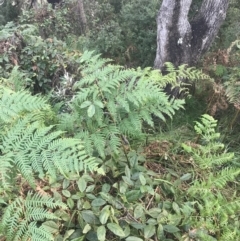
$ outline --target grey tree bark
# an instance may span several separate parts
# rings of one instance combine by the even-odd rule
[[[81,31],[85,36],[88,31],[87,21],[84,8],[83,0],[78,0],[78,6],[77,4],[79,15],[81,27],[81,28],[82,31]]]
[[[188,16],[192,0],[163,0],[162,4],[159,11],[157,19],[157,49],[154,67],[158,69],[163,69],[164,63],[167,62],[171,62],[176,66],[183,64],[187,64],[191,66],[196,64],[201,56],[209,49],[217,34],[221,25],[225,19],[228,6],[229,0],[203,0],[201,7],[193,20],[189,21]]]

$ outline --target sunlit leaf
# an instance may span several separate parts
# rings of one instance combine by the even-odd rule
[[[93,207],[96,206],[102,206],[107,202],[101,198],[97,198],[93,200],[91,204]]]
[[[180,180],[185,181],[186,181],[190,179],[191,179],[192,175],[191,173],[187,173],[180,177]]]
[[[166,232],[170,233],[174,233],[180,231],[176,226],[172,225],[164,225],[163,228]]]
[[[98,227],[97,230],[97,236],[99,241],[105,241],[106,239],[105,240],[106,236],[106,230],[105,226],[101,225],[103,226]]]
[[[89,118],[93,117],[93,116],[95,113],[95,106],[92,104],[91,104],[88,109],[87,111],[88,115]]]
[[[130,237],[126,238],[126,241],[142,241],[144,240],[135,236],[128,236]]]
[[[82,234],[84,234],[88,233],[91,229],[91,226],[88,224],[86,224],[82,232],[84,233]]]
[[[62,190],[62,194],[66,197],[70,197],[71,195],[71,193],[67,190]]]
[[[78,187],[80,191],[80,192],[84,192],[86,188],[87,184],[84,178],[80,178],[77,182]]]
[[[148,225],[144,227],[144,237],[147,239],[151,237],[155,234],[155,226],[153,225]]]
[[[104,207],[101,211],[100,216],[99,214],[99,219],[102,224],[106,224],[107,221],[110,215],[110,211],[108,206]]]
[[[89,101],[85,101],[81,104],[80,108],[85,108],[91,105],[93,103]]]
[[[124,237],[125,235],[125,234],[123,230],[118,224],[114,223],[108,223],[107,226],[110,231],[116,235],[120,237]]]

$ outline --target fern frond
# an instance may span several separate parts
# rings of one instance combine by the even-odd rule
[[[235,108],[240,109],[240,83],[236,76],[236,80],[226,82],[224,85],[225,89],[225,94],[227,98],[230,103],[234,104]]]
[[[13,167],[12,163],[10,162],[12,161],[11,156],[0,156],[0,161],[1,165],[0,170],[0,189],[1,187],[6,191],[11,190],[11,181],[9,173],[10,173]],[[1,150],[1,146],[0,148]]]
[[[5,109],[5,103],[11,103],[10,109],[14,110],[14,114],[10,114],[6,120],[8,123],[2,123],[4,132],[2,134],[0,141],[1,160],[4,160],[0,168],[0,175],[2,187],[10,188],[12,181],[10,177],[12,173],[19,172],[27,180],[32,187],[35,186],[35,174],[39,174],[40,178],[43,178],[47,173],[55,180],[59,172],[67,178],[71,173],[79,173],[88,170],[96,170],[98,163],[93,161],[95,160],[86,155],[84,148],[80,140],[62,138],[64,132],[60,131],[53,131],[54,126],[45,127],[43,115],[44,108],[49,108],[45,100],[40,97],[32,97],[26,92],[13,92],[7,89],[7,91],[3,93],[0,103]],[[25,103],[20,103],[23,101],[32,101],[38,103],[30,105]],[[19,101],[17,102],[13,101],[13,97]],[[30,111],[34,113],[29,113]]]
[[[38,96],[33,96],[29,93],[25,91],[18,92],[14,92],[7,88],[1,86],[0,88],[1,88],[0,92],[3,92],[0,96],[0,119],[4,121],[5,122],[9,122],[16,118],[17,118],[24,113],[28,112],[29,113],[36,111],[49,109],[51,107],[46,103],[46,99],[42,97]]]
[[[6,209],[1,221],[0,230],[6,235],[7,241],[18,240],[25,240],[29,238],[32,240],[39,240],[40,237],[47,241],[48,240],[52,240],[53,238],[52,234],[47,230],[42,227],[38,228],[38,222],[43,222],[48,219],[53,220],[60,219],[50,211],[50,209],[59,208],[66,209],[67,207],[65,204],[59,201],[56,201],[52,198],[48,196],[41,196],[39,193],[33,194],[30,191],[27,195],[26,199],[19,197],[9,205]]]
[[[156,71],[149,68],[142,70],[127,69],[109,64],[109,60],[102,60],[99,56],[86,60],[92,54],[86,53],[84,59],[84,67],[82,71],[82,79],[75,83],[74,88],[77,92],[75,97],[69,107],[72,111],[72,115],[78,117],[75,121],[75,126],[77,126],[79,133],[84,133],[88,132],[90,135],[83,140],[89,144],[87,144],[89,151],[95,149],[103,157],[106,150],[112,147],[115,154],[120,146],[121,135],[141,136],[143,124],[145,122],[152,126],[154,123],[152,119],[153,114],[165,121],[166,116],[172,116],[176,110],[183,107],[183,101],[177,100],[173,101],[169,101],[167,96],[163,92],[158,83],[150,79],[150,76],[156,75]],[[114,143],[109,144],[109,135],[105,130],[105,126],[114,125],[118,131],[114,133],[113,137]],[[94,112],[89,119],[88,106],[94,107]],[[98,134],[101,129],[102,135]]]
[[[240,169],[230,168],[226,168],[222,170],[214,177],[214,180],[212,180],[215,186],[219,188],[223,188],[229,182],[231,182],[235,180],[236,178],[240,173]]]

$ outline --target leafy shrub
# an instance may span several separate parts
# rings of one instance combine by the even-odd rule
[[[56,38],[60,40],[64,40],[69,34],[73,34],[75,29],[74,29],[72,24],[74,23],[73,18],[72,20],[73,15],[71,13],[69,9],[69,4],[64,3],[62,7],[58,6],[55,10],[51,6],[46,4],[41,6],[36,10],[37,9],[28,9],[23,11],[19,18],[19,22],[22,24],[30,24],[34,25],[38,28],[40,35],[43,39],[50,38]]]
[[[32,25],[25,25],[17,26],[9,22],[0,32],[0,44],[4,52],[0,59],[0,72],[3,77],[9,77],[9,74],[14,67],[18,66],[18,70],[25,76],[24,84],[22,84],[23,88],[29,88],[33,93],[37,93],[41,92],[44,93],[48,92],[52,89],[57,88],[65,73],[69,71],[70,73],[74,72],[77,77],[77,69],[79,65],[78,59],[81,54],[77,51],[68,51],[65,44],[55,38],[42,39],[42,38],[38,36],[38,30]]]
[[[85,4],[86,15],[88,19],[88,23],[90,31],[84,42],[87,49],[93,49],[99,51],[105,57],[109,57],[113,59],[118,63],[132,67],[140,66],[144,67],[148,66],[152,66],[155,57],[156,41],[156,15],[160,5],[160,1],[133,1],[129,2],[121,1],[87,1]]]

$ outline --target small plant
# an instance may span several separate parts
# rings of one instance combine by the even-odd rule
[[[230,183],[234,183],[237,177],[240,173],[240,169],[238,168],[231,167],[231,163],[234,157],[234,153],[227,153],[224,149],[224,145],[219,140],[221,134],[214,132],[218,122],[210,116],[205,114],[201,117],[201,122],[196,122],[195,129],[200,139],[200,144],[195,145],[187,144],[182,145],[185,151],[190,154],[194,162],[202,171],[198,178],[194,182],[187,192],[191,198],[198,200],[197,205],[199,209],[199,222],[196,223],[196,220],[192,219],[194,223],[194,228],[196,228],[196,236],[200,238],[200,240],[216,240],[220,241],[229,240],[236,240],[239,236],[239,221],[237,225],[236,221],[239,215],[240,202],[237,198],[237,191],[232,188]],[[225,191],[226,186],[229,186],[229,189]]]

